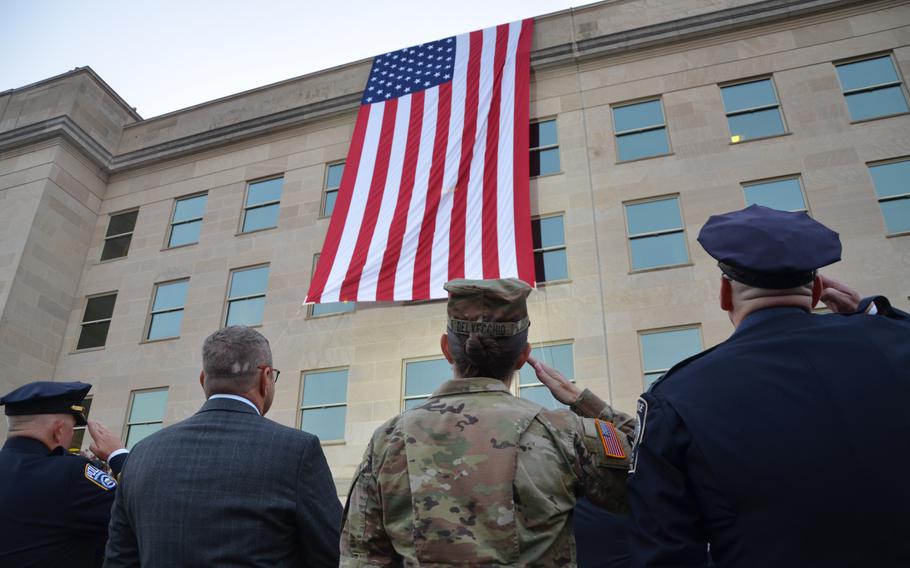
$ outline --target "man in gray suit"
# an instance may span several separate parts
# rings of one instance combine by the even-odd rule
[[[338,566],[341,508],[328,466],[317,437],[263,418],[272,403],[279,371],[273,367],[270,346],[264,336],[249,328],[234,325],[211,334],[203,344],[203,370],[199,379],[208,400],[194,416],[151,435],[136,445],[122,474],[112,514],[104,567],[111,568],[129,566],[155,567],[208,566],[280,567],[285,566]]]

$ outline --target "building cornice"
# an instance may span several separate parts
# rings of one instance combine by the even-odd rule
[[[67,115],[62,115],[5,132],[0,132],[0,153],[57,138],[62,138],[83,152],[91,161],[102,169],[105,173],[109,173],[114,156],[90,135],[86,132]]]

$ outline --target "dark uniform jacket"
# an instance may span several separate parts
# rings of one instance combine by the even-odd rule
[[[109,520],[116,487],[114,479],[94,466],[84,457],[66,454],[61,447],[51,452],[41,441],[24,437],[11,437],[0,451],[0,566],[21,568],[38,567],[65,567],[69,568],[96,567],[101,565]],[[126,456],[112,464],[116,472]]]
[[[233,567],[337,566],[341,504],[317,436],[279,424],[258,415],[254,408],[237,400],[211,399],[192,417],[153,434],[136,445],[123,472],[112,517],[105,567]]]
[[[883,315],[814,315],[795,308],[772,308],[750,314],[728,340],[674,367],[639,401],[640,433],[628,488],[637,534],[633,539],[633,566],[689,567],[706,565],[707,542],[715,562],[722,567],[775,568],[910,567],[910,484],[907,479],[910,466],[910,317],[890,308]]]

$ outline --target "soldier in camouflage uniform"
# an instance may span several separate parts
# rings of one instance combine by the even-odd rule
[[[442,349],[457,375],[441,386],[426,402],[388,421],[375,432],[357,472],[346,505],[341,546],[342,566],[489,566],[575,566],[575,548],[570,516],[578,496],[587,495],[594,503],[616,512],[627,511],[626,482],[634,418],[615,411],[588,390],[582,392],[545,365],[532,361],[540,378],[562,402],[571,402],[571,410],[549,410],[509,393],[512,376],[529,358],[526,298],[532,289],[518,279],[452,281],[445,285],[449,293],[447,333],[442,336]]]

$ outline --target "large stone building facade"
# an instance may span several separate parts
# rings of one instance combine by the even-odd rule
[[[229,320],[258,324],[272,344],[275,366],[282,370],[270,418],[319,433],[342,495],[372,431],[448,376],[438,348],[444,326],[445,303],[351,304],[314,308],[301,306],[325,231],[370,61],[359,61],[144,120],[88,67],[0,94],[0,392],[38,378],[93,382],[91,415],[134,442],[149,432],[192,415],[204,400],[198,381],[202,339]],[[825,271],[866,293],[883,293],[902,309],[910,308],[910,160],[910,120],[906,79],[910,70],[910,2],[892,0],[609,0],[536,18],[532,56],[532,204],[539,274],[546,280],[531,297],[531,340],[540,354],[623,410],[631,411],[645,385],[681,357],[724,340],[733,328],[717,304],[719,271],[695,240],[707,216],[755,203],[804,210],[842,234],[845,260]],[[528,374],[513,385],[515,395],[546,399]]]

